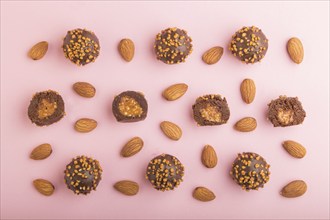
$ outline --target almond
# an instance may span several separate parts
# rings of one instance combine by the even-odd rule
[[[202,57],[202,59],[205,63],[210,65],[213,64],[217,63],[221,58],[223,54],[223,48],[219,46],[215,46],[217,47],[213,47],[205,52]]]
[[[173,101],[178,99],[183,96],[186,92],[189,86],[183,83],[179,83],[170,86],[164,90],[162,94],[165,99],[169,101]]]
[[[251,79],[244,79],[241,84],[240,88],[241,96],[244,102],[246,102],[248,104],[252,103],[255,97],[256,91],[256,87],[254,81]]]
[[[139,186],[136,182],[128,180],[122,180],[124,181],[120,181],[116,183],[115,182],[114,188],[118,191],[126,195],[131,196],[135,195],[137,194],[139,190]]]
[[[283,145],[284,149],[292,156],[296,158],[302,158],[306,155],[306,151],[305,147],[304,147],[300,144],[296,142],[291,140],[286,140],[288,141],[284,141],[282,145]]]
[[[290,39],[289,40],[287,43],[287,50],[292,61],[298,64],[299,64],[303,61],[304,55],[304,51],[302,43],[299,38],[294,37]]]
[[[51,182],[47,180],[41,179],[37,179],[33,181],[33,184],[37,191],[46,196],[48,196],[52,195],[55,189],[55,188]]]
[[[218,161],[217,155],[213,147],[209,145],[206,145],[203,150],[202,153],[202,163],[208,168],[213,168],[217,165],[217,161]]]
[[[89,83],[85,82],[78,82],[73,85],[73,87],[74,91],[81,96],[87,98],[91,98],[95,96],[96,90],[94,86]]]
[[[36,160],[41,160],[46,158],[49,157],[52,152],[52,149],[50,144],[44,143],[46,144],[42,144],[33,149],[30,155],[30,158]]]
[[[161,121],[160,127],[164,134],[169,138],[173,140],[179,140],[181,138],[182,134],[182,132],[181,128],[177,125],[171,122],[167,121],[163,121],[162,123]]]
[[[134,137],[125,144],[121,151],[121,155],[124,157],[130,157],[138,153],[142,149],[144,144],[143,140],[139,137]]]
[[[135,51],[135,47],[133,41],[129,39],[122,39],[119,44],[118,49],[120,54],[125,61],[129,62],[133,59]]]
[[[97,121],[96,121],[92,119],[87,118],[83,118],[76,121],[76,122],[74,127],[76,131],[80,132],[85,133],[89,132],[93,130],[97,127]]]
[[[241,119],[234,125],[236,126],[234,126],[236,130],[243,132],[249,132],[255,130],[257,126],[257,122],[255,118],[251,117],[246,117]]]
[[[291,182],[285,186],[283,188],[280,193],[283,196],[289,198],[293,198],[301,196],[307,191],[307,184],[302,180],[296,180]]]
[[[201,201],[205,202],[214,200],[216,197],[214,193],[210,190],[204,187],[197,187],[193,192],[193,197],[198,200]]]
[[[44,57],[45,53],[46,54],[48,50],[48,43],[49,42],[44,41],[40,42],[36,44],[29,50],[28,55],[31,59],[36,60],[38,60]]]

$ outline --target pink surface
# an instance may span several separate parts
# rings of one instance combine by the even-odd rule
[[[329,217],[329,2],[323,2],[207,2],[76,2],[1,2],[1,218],[59,219],[64,218],[108,219],[113,218],[194,218],[202,219],[239,218],[303,218],[324,219]],[[243,25],[255,25],[261,28],[269,39],[269,50],[263,62],[253,65],[244,65],[234,58],[227,49],[219,63],[209,66],[200,61],[202,53],[212,46],[219,45],[226,48],[232,34]],[[271,179],[262,190],[250,192],[243,191],[231,179],[228,174],[236,154],[245,151],[253,151],[262,155],[271,165]],[[67,189],[63,182],[63,170],[72,157],[81,154],[91,156],[99,160],[104,170],[103,177],[97,190],[86,196],[77,196]],[[152,50],[155,35],[161,30],[173,26],[184,28],[193,39],[194,50],[185,64],[169,66],[156,60]],[[164,152],[176,155],[186,167],[185,181],[174,191],[165,193],[154,190],[144,176],[146,165],[151,158]],[[101,54],[95,63],[79,68],[65,59],[61,51],[61,42],[67,30],[78,27],[93,30],[101,41]],[[67,116],[58,123],[42,128],[32,125],[27,116],[27,108],[33,93],[48,89],[57,90],[65,100]],[[191,116],[191,107],[197,97],[209,93],[219,93],[227,98],[232,115],[226,125],[214,127],[197,127]],[[149,104],[149,113],[146,121],[124,125],[115,121],[110,109],[114,95],[126,90],[135,90],[144,92]],[[307,117],[303,125],[284,128],[275,128],[266,119],[267,104],[280,95],[298,96],[307,112]],[[308,185],[308,191],[303,197],[287,200],[279,195],[281,188],[290,181],[303,178]],[[288,57],[285,46],[288,39],[295,35],[302,40],[305,50],[305,58],[302,64],[296,65]],[[185,81],[190,87],[185,96],[174,102],[167,102],[160,96],[163,89],[172,84]],[[133,136],[140,136],[146,142],[143,150],[132,158],[121,158],[119,152],[125,142]],[[239,85],[244,78],[252,78],[258,87],[255,102],[247,106],[240,98]],[[130,64],[123,61],[117,51],[117,43],[124,37],[132,38],[136,46],[136,56]],[[140,193],[133,197],[124,196],[113,189],[112,184],[123,179],[132,179],[140,184]],[[165,137],[160,130],[159,123],[164,120],[174,121],[183,128],[183,138],[176,142]],[[213,145],[218,153],[219,163],[215,169],[206,169],[200,162],[201,150],[205,144]],[[306,146],[308,152],[305,158],[300,160],[291,157],[282,148],[281,143],[288,139],[296,140]],[[72,84],[77,81],[86,81],[94,84],[98,92],[93,99],[85,99],[73,93]],[[252,133],[239,133],[233,129],[234,122],[245,116],[254,116],[258,122],[258,128]],[[76,133],[73,128],[74,121],[82,117],[91,117],[98,121],[98,128],[89,134]],[[29,160],[29,154],[34,147],[46,141],[53,146],[53,153],[47,160],[37,161]],[[36,178],[45,178],[53,182],[56,188],[54,195],[48,198],[35,191],[31,182]],[[41,61],[32,61],[27,56],[27,52],[32,45],[43,40],[50,42],[49,51]],[[201,185],[211,189],[218,195],[215,201],[205,203],[194,200],[191,195],[194,188]]]

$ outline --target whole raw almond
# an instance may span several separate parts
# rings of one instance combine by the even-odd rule
[[[139,190],[139,186],[136,182],[128,180],[122,180],[124,181],[120,181],[114,184],[114,188],[118,191],[126,195],[131,196],[135,195],[137,194]]]
[[[217,47],[213,47],[205,52],[202,57],[202,59],[205,63],[210,65],[213,64],[217,63],[221,58],[223,54],[223,48],[219,46],[215,46]]]
[[[182,132],[181,128],[177,125],[171,122],[167,121],[163,121],[162,123],[161,121],[160,127],[164,134],[169,138],[173,140],[179,140],[181,138],[182,134]]]
[[[37,179],[33,181],[33,184],[37,191],[46,196],[48,196],[52,195],[55,189],[54,185],[49,181],[44,179]]]
[[[48,50],[48,42],[44,41],[42,41],[36,44],[29,50],[28,55],[31,59],[36,60],[38,60],[44,57],[45,53],[46,54]]]
[[[124,146],[121,151],[121,155],[124,157],[130,157],[136,154],[142,150],[144,144],[143,140],[139,137],[135,137],[131,139],[124,145]]]
[[[214,168],[217,164],[218,160],[217,155],[213,147],[209,145],[206,145],[203,150],[202,153],[202,163],[208,168]]]
[[[201,201],[205,202],[214,200],[216,197],[214,193],[212,191],[205,187],[196,187],[193,192],[193,197],[198,200]]]
[[[246,117],[241,119],[234,125],[236,126],[234,126],[236,130],[243,132],[249,132],[255,130],[257,126],[257,122],[255,118],[251,117]]]
[[[129,39],[122,39],[119,44],[118,47],[119,52],[122,57],[125,61],[129,62],[133,59],[135,51],[135,47],[133,41]]]
[[[87,98],[91,98],[95,96],[96,90],[94,86],[89,83],[85,82],[78,82],[73,85],[73,87],[74,91],[81,96]]]
[[[41,160],[46,158],[50,156],[52,152],[52,149],[50,144],[45,143],[43,144],[42,144],[38,146],[33,149],[30,155],[30,158],[36,160]]]
[[[298,38],[294,37],[290,39],[289,40],[287,43],[287,50],[292,61],[298,64],[299,64],[303,61],[304,55],[304,51],[302,42]]]
[[[162,94],[165,99],[169,101],[173,101],[178,99],[183,96],[186,92],[189,86],[184,83],[179,83],[170,86],[164,90]]]
[[[256,93],[256,87],[254,81],[251,79],[244,79],[241,84],[240,87],[241,96],[244,102],[246,102],[248,104],[252,103],[255,97]]]
[[[290,140],[286,140],[288,141],[284,141],[282,145],[283,145],[284,149],[292,156],[296,158],[303,158],[306,154],[306,150],[304,146],[303,147],[300,143]]]
[[[82,118],[78,120],[77,120],[74,127],[76,131],[83,133],[85,133],[89,132],[93,130],[97,127],[97,121],[94,120],[89,118]]]
[[[302,180],[296,180],[291,182],[285,186],[283,188],[280,193],[283,196],[289,198],[293,198],[301,196],[307,191],[307,184]]]

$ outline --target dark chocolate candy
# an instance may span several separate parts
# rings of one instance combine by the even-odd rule
[[[68,189],[72,190],[76,194],[87,194],[96,189],[101,179],[102,175],[102,169],[98,161],[88,157],[84,156],[78,156],[72,160],[66,167],[64,179]]]
[[[197,98],[195,103],[192,107],[193,111],[193,116],[198,125],[203,126],[209,126],[225,124],[228,120],[230,116],[230,112],[226,99],[221,97],[220,95],[205,95],[198,98]]]
[[[148,179],[155,189],[161,191],[165,191],[172,190],[176,187],[178,187],[183,180],[184,172],[184,167],[179,160],[175,157],[171,155],[167,154],[162,154],[152,159],[149,163],[147,167],[146,174],[146,179]]]
[[[148,105],[144,95],[138,92],[132,91],[125,91],[115,97],[112,106],[112,110],[114,115],[118,122],[135,122],[144,120],[146,118],[148,110]]]
[[[186,31],[178,28],[168,28],[165,30],[161,31],[161,33],[157,34],[156,39],[154,46],[157,59],[167,64],[177,64],[185,61],[185,60],[192,51],[192,39],[188,36]]]
[[[86,65],[87,64],[95,61],[99,54],[100,50],[99,40],[93,32],[83,29],[75,29],[70,31],[69,30],[63,41],[63,50],[65,57],[72,61],[74,63],[80,66],[82,65]]]
[[[267,105],[269,106],[268,113],[268,118],[274,126],[275,127],[279,127],[279,126],[283,127],[297,125],[303,123],[305,116],[306,118],[306,113],[303,108],[301,103],[298,99],[297,97],[291,97],[281,96],[277,99],[272,101]]]
[[[258,28],[254,26],[249,27],[244,27],[237,31],[232,37],[232,41],[231,41],[229,49],[235,57],[246,63],[254,63],[263,59],[266,54],[268,47],[268,40],[262,31]]]
[[[233,163],[230,173],[231,176],[236,183],[242,187],[242,189],[247,191],[251,190],[258,190],[259,187],[263,188],[264,184],[269,181],[270,173],[269,169],[270,165],[265,161],[263,157],[255,153],[248,152],[246,153],[239,154]]]
[[[44,126],[52,124],[60,120],[65,114],[64,102],[61,96],[56,92],[51,90],[46,90],[48,91],[39,92],[35,94],[30,102],[30,104],[28,108],[28,116],[32,122],[39,126]]]

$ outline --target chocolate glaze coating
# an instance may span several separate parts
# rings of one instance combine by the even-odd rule
[[[297,125],[303,123],[305,116],[306,118],[306,113],[303,108],[301,103],[298,99],[297,97],[292,97],[280,96],[277,100],[273,100],[268,104],[269,108],[268,109],[268,118],[274,126],[275,127],[279,127],[279,126],[283,127]]]
[[[118,122],[135,122],[144,120],[147,116],[148,109],[148,105],[144,95],[138,92],[132,91],[125,91],[115,97],[112,104],[112,110],[114,115]],[[126,115],[121,112],[119,107],[123,97],[127,97],[130,98],[134,100],[138,103],[139,107],[140,114],[136,115],[132,115],[126,114]],[[131,105],[130,107],[129,105],[129,109],[132,109]]]
[[[225,124],[228,120],[230,116],[230,112],[226,98],[223,98],[219,95],[205,95],[198,98],[197,98],[195,103],[192,107],[193,111],[193,116],[198,125],[203,126],[211,126]],[[211,116],[212,120],[206,118]],[[210,110],[212,111],[208,111],[208,109]]]
[[[192,39],[188,36],[186,31],[178,28],[168,28],[160,32],[156,37],[154,46],[157,59],[167,64],[177,64],[185,61],[185,60],[192,51]]]
[[[95,61],[99,54],[100,50],[99,40],[93,32],[83,29],[76,29],[69,31],[63,41],[63,46],[62,46],[65,57],[72,61],[74,63],[80,66],[82,65],[86,65],[87,64]]]
[[[54,123],[62,119],[65,114],[65,111],[64,102],[62,98],[56,91],[48,90],[47,91],[39,92],[35,94],[30,102],[30,104],[28,108],[28,116],[32,122],[33,123],[34,123],[38,126],[46,126]],[[45,109],[42,111],[46,114],[44,116],[40,115],[40,111],[41,109]],[[51,106],[53,110],[50,109]]]
[[[264,184],[268,182],[269,180],[270,173],[269,169],[270,165],[265,161],[263,157],[255,153],[248,152],[246,153],[239,154],[233,163],[230,173],[231,176],[236,183],[242,187],[242,189],[247,191],[251,190],[258,190],[258,188],[263,188]]]
[[[231,41],[229,49],[235,57],[246,63],[254,63],[263,59],[266,54],[268,47],[268,40],[262,31],[256,27],[253,26],[249,27],[244,27],[237,31],[232,37],[232,41]]]
[[[175,157],[171,155],[167,154],[162,154],[152,159],[149,163],[146,172],[146,179],[148,179],[155,189],[161,191],[165,191],[172,190],[176,187],[178,187],[183,180],[184,172],[184,167],[179,160]]]
[[[76,194],[89,194],[92,190],[96,190],[96,188],[101,180],[102,170],[98,161],[88,157],[84,156],[78,156],[72,160],[66,167],[64,179],[68,189],[72,190]]]

